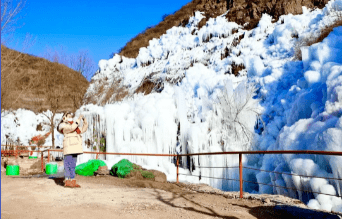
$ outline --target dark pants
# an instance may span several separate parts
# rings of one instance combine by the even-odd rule
[[[65,174],[65,178],[75,179],[75,170],[77,159],[77,154],[69,154],[64,156],[64,164]]]

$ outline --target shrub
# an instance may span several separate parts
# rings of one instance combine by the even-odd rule
[[[141,171],[141,173],[144,178],[153,179],[155,177],[153,173],[148,171]]]
[[[143,169],[139,166],[135,164],[132,165],[133,169],[132,172],[140,172],[143,177],[149,179],[154,179],[155,177],[153,173],[154,172],[150,172],[146,170],[141,170]]]

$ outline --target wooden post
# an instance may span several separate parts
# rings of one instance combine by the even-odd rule
[[[50,152],[48,148],[48,160],[46,161],[50,162]]]
[[[99,155],[99,154],[97,152],[96,157],[97,160]]]
[[[244,198],[243,197],[243,175],[242,160],[242,153],[239,153],[239,170],[240,186],[240,199]]]
[[[43,152],[41,152],[41,167],[42,173],[44,171],[44,167],[43,156]]]
[[[177,168],[177,183],[179,183],[179,157],[177,154],[177,164],[176,162]]]

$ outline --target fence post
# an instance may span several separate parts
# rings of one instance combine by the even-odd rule
[[[243,174],[242,159],[242,153],[239,153],[239,170],[240,186],[240,199],[244,198],[243,197]]]
[[[97,152],[96,157],[97,160],[99,155],[99,154]]]
[[[15,155],[16,160],[18,157],[18,146],[17,145],[14,153]]]
[[[44,171],[43,157],[43,152],[41,152],[41,170]]]
[[[50,150],[48,148],[48,160],[46,161],[50,162]]]
[[[177,169],[177,183],[179,183],[179,157],[177,154],[177,163],[176,161]]]

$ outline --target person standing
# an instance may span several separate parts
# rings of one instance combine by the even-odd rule
[[[88,127],[88,123],[84,117],[80,115],[76,122],[73,122],[73,113],[69,112],[64,113],[61,121],[57,127],[57,131],[64,135],[63,144],[64,163],[65,175],[65,181],[64,187],[82,187],[76,183],[75,176],[75,170],[77,158],[77,155],[83,154],[82,142],[82,138],[81,134],[85,132]],[[83,126],[79,127],[81,119],[83,119]]]

